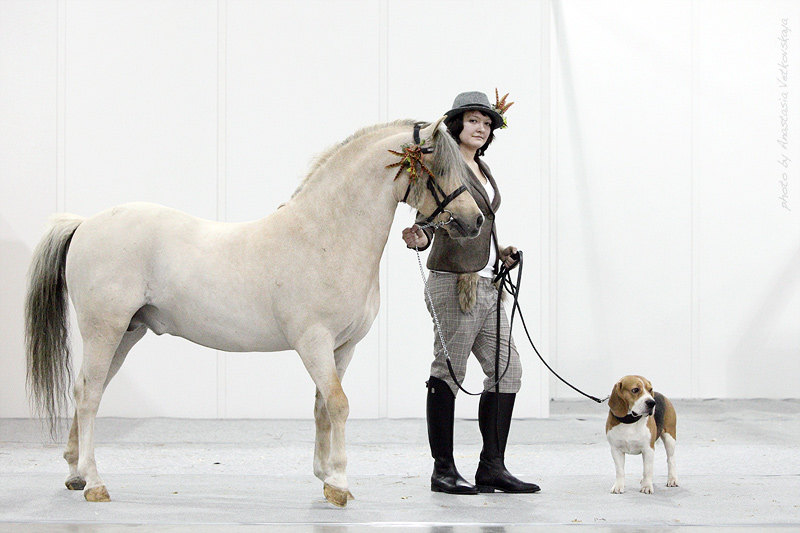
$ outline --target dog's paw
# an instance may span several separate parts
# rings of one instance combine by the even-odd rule
[[[640,492],[647,494],[652,494],[653,492],[653,487],[652,483],[643,483],[641,486]]]
[[[674,478],[669,478],[667,483],[666,486],[669,487],[678,487],[678,481],[676,477],[672,477]]]
[[[620,494],[624,493],[625,489],[624,483],[616,482],[613,486],[611,490],[611,493],[616,494]]]

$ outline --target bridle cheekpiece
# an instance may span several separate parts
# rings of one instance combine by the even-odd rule
[[[420,129],[423,123],[414,123],[413,137],[415,142],[402,145],[402,151],[388,150],[391,154],[402,158],[397,162],[386,166],[386,168],[399,167],[394,180],[400,177],[404,169],[409,175],[409,183],[402,201],[406,203],[412,187],[425,173],[429,176],[426,185],[433,197],[437,205],[436,209],[423,223],[428,224],[442,212],[446,212],[451,216],[445,224],[449,223],[453,218],[452,212],[446,210],[446,206],[467,189],[463,184],[448,196],[437,183],[435,174],[423,163],[423,155],[433,153],[433,147],[424,147],[426,140],[421,140],[419,135]]]

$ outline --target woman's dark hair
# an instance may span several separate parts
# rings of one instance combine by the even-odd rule
[[[455,139],[456,143],[460,144],[460,134],[463,130],[463,112],[449,117],[445,120],[445,124],[451,136]],[[476,161],[478,157],[483,156],[486,150],[494,139],[494,126],[492,126],[490,134],[485,144],[477,150],[475,155]],[[490,118],[488,115],[478,110],[477,111],[483,116]]]

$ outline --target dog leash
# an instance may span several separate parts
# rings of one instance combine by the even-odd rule
[[[550,372],[565,384],[578,393],[598,403],[602,403],[607,400],[608,396],[602,400],[586,393],[575,387],[559,375],[545,360],[536,347],[528,331],[521,308],[518,301],[519,290],[521,285],[523,257],[522,250],[510,255],[516,262],[509,268],[503,264],[492,283],[500,282],[498,289],[496,346],[495,376],[499,374],[500,327],[501,297],[503,288],[513,296],[512,314],[509,324],[509,352],[503,372],[492,386],[499,393],[499,384],[509,367],[511,348],[511,336],[515,315],[518,310],[528,340],[540,360]],[[471,393],[462,387],[454,372],[441,327],[432,299],[423,267],[419,250],[415,243],[415,248],[420,272],[439,338],[442,345],[446,361],[451,377],[461,391],[469,395],[480,395],[481,393]],[[445,222],[423,224],[419,229],[433,228],[435,229],[447,225],[452,218]],[[511,270],[519,267],[516,286],[511,280]]]
[[[521,283],[523,260],[523,254],[521,250],[510,256],[518,261],[510,268],[502,265],[498,274],[494,279],[496,281],[501,281],[500,289],[506,289],[513,297],[512,314],[509,327],[509,340],[511,335],[515,313],[518,310],[523,327],[529,342],[540,360],[549,371],[562,382],[578,393],[598,403],[602,403],[610,397],[608,396],[602,400],[586,393],[569,383],[554,370],[544,359],[536,347],[527,328],[521,308],[518,301],[519,290]],[[515,285],[511,280],[510,271],[517,266],[519,267],[517,284]]]

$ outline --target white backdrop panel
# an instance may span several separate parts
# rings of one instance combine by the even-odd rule
[[[463,3],[435,3],[420,1],[389,2],[388,59],[388,102],[390,118],[414,118],[428,121],[436,119],[449,109],[455,95],[462,91],[482,90],[494,101],[494,88],[511,93],[509,100],[516,102],[508,112],[509,128],[498,132],[486,158],[500,186],[503,202],[498,217],[499,239],[503,245],[513,244],[526,251],[526,280],[537,280],[541,257],[538,238],[540,230],[538,214],[540,177],[539,164],[539,83],[540,37],[536,30],[540,25],[540,3],[534,2]],[[389,417],[412,417],[424,412],[425,390],[432,354],[433,324],[424,304],[421,281],[413,251],[407,250],[400,237],[401,229],[413,223],[413,215],[407,207],[400,207],[387,247],[388,291],[389,409]],[[531,348],[525,348],[521,326],[517,325],[515,339],[523,360],[524,370],[523,386],[515,411],[516,416],[547,416],[547,403],[540,398],[541,386],[547,386]],[[538,282],[528,284],[524,297],[527,319],[534,335],[538,336],[540,320]],[[482,389],[483,374],[475,359],[471,356],[465,383],[466,390],[477,391]],[[456,406],[457,417],[476,417],[478,399],[461,394]]]
[[[305,6],[283,1],[254,1],[230,0],[227,4],[227,184],[227,212],[229,221],[242,221],[263,217],[289,198],[307,172],[314,157],[333,144],[340,142],[359,129],[379,121],[378,67],[379,22],[378,3],[368,0],[337,2],[307,2]]]
[[[24,304],[25,278],[32,251],[46,225],[47,217],[56,210],[57,148],[57,102],[54,97],[58,70],[54,39],[58,32],[56,1],[14,2],[2,3],[0,15],[0,128],[0,370],[0,416],[27,416],[28,410],[25,389],[25,364],[22,309]]]
[[[178,0],[142,3],[134,0],[109,2],[95,1],[66,3],[65,210],[88,216],[114,205],[136,200],[151,201],[174,207],[204,218],[216,218],[216,101],[217,13],[215,4]],[[157,338],[151,332],[133,350],[122,371],[111,384],[100,407],[100,415],[157,416],[216,416],[216,358],[214,352],[180,339]]]
[[[227,117],[227,218],[233,222],[263,217],[291,196],[316,155],[365,126],[379,122],[379,4],[368,0],[328,3],[315,1],[302,8],[284,1],[260,2],[238,1],[227,2]],[[225,387],[226,417],[309,417],[313,411],[314,386],[295,351],[278,354],[224,355],[226,371]],[[377,320],[371,332],[359,343],[343,384],[353,417],[377,417],[379,413],[379,336]],[[304,278],[303,264],[297,264],[296,276]],[[348,265],[343,263],[340,275],[347,275]],[[361,229],[353,228],[355,239]]]
[[[88,215],[110,206],[134,200],[151,201],[171,206],[205,218],[216,217],[216,8],[214,4],[180,0],[141,3],[135,0],[107,2],[99,1],[67,2],[67,34],[66,47],[67,209]]]
[[[641,374],[650,377],[657,387],[675,397],[689,396],[691,250],[690,95],[691,38],[688,1],[667,3],[629,2],[624,9],[609,9],[607,3],[565,2],[556,6],[558,107],[555,122],[557,154],[557,301],[558,369],[569,381],[597,395],[605,395],[620,375]],[[575,393],[558,383],[556,397],[576,397]]]
[[[696,220],[698,347],[694,394],[703,397],[795,397],[800,371],[800,207],[798,191],[800,184],[800,120],[800,86],[797,75],[800,64],[800,5],[795,2],[726,2],[724,11],[714,2],[695,4],[696,75],[694,80]],[[788,120],[788,142],[784,142],[780,116]],[[783,58],[781,40],[785,35],[787,56]],[[782,184],[787,173],[785,201]],[[786,101],[787,111],[783,114],[781,102]],[[783,80],[783,64],[789,80]],[[777,370],[782,378],[772,378]]]
[[[522,300],[533,335],[557,342],[546,351],[564,375],[600,395],[623,373],[642,372],[673,397],[797,396],[793,384],[800,376],[800,224],[796,212],[800,147],[793,123],[800,102],[795,73],[800,7],[796,2],[551,2],[435,3],[412,0],[325,2],[53,0],[32,2],[4,1],[0,6],[0,266],[1,416],[26,416],[21,313],[25,270],[48,215],[60,208],[88,216],[115,204],[136,200],[156,201],[202,217],[236,221],[262,217],[291,195],[315,155],[365,125],[399,118],[436,119],[462,90],[509,91],[515,103],[486,158],[502,186],[503,206],[498,219],[501,243],[523,248],[527,265]],[[148,335],[134,350],[101,404],[102,415],[150,416],[310,417],[314,389],[296,354],[221,354],[178,339]],[[344,383],[354,416],[422,416],[433,334],[413,253],[406,250],[398,235],[414,216],[403,206],[398,212],[384,258],[381,315],[358,350]],[[516,415],[546,415],[547,376],[516,330],[526,375]],[[781,31],[786,19],[788,139],[781,146]],[[547,79],[540,74],[541,56],[553,45],[554,124],[547,124]],[[541,16],[553,7],[554,39],[540,43]],[[468,369],[468,388],[480,389],[481,371],[475,363]],[[475,417],[475,399],[461,399],[457,415]],[[553,157],[553,175],[542,174],[539,162]],[[560,384],[554,396],[574,396]],[[771,379],[776,368],[786,379]]]

